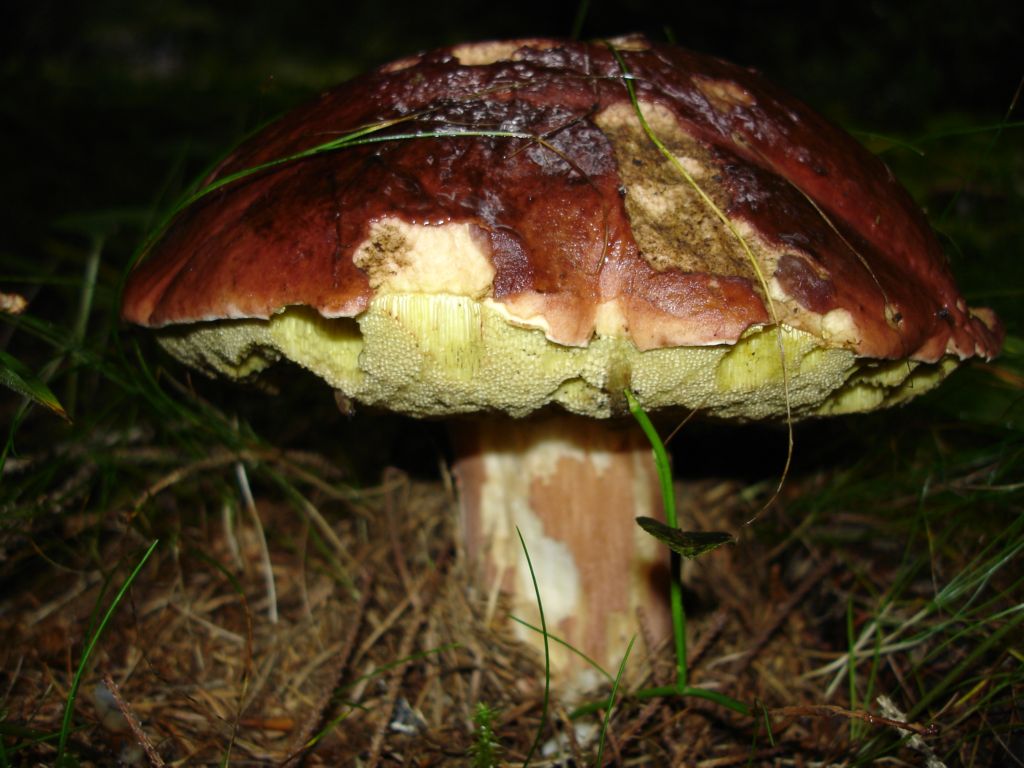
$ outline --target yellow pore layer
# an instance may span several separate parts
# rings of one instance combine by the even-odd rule
[[[934,364],[859,358],[847,349],[827,347],[821,338],[786,326],[751,328],[736,344],[640,350],[626,337],[597,336],[582,348],[550,342],[541,330],[516,326],[494,306],[469,297],[443,294],[391,293],[376,296],[368,310],[355,318],[326,318],[307,307],[291,307],[266,320],[229,320],[164,328],[160,340],[174,356],[209,373],[244,379],[283,358],[306,367],[353,401],[421,417],[490,410],[521,417],[555,402],[570,412],[606,418],[626,411],[623,389],[630,388],[645,409],[685,408],[724,418],[763,419],[785,417],[788,405],[794,417],[866,411],[899,403],[935,387],[958,364],[949,356]]]

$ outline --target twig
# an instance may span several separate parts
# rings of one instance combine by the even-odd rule
[[[428,582],[439,578],[439,571],[426,571],[413,585],[403,599],[399,601],[368,637],[363,642],[354,656],[353,663],[358,663],[362,659],[384,634],[395,626],[407,611],[412,602],[411,597],[412,592],[418,594]]]
[[[299,496],[299,502],[302,509],[320,534],[333,548],[339,557],[347,561],[350,567],[355,563],[349,551],[316,506],[303,496]]]
[[[304,726],[297,732],[288,751],[288,756],[282,763],[282,768],[296,764],[306,752],[311,737],[326,725],[330,716],[329,708],[337,686],[348,667],[359,632],[363,624],[363,617],[372,591],[371,587],[373,575],[369,570],[362,573],[358,589],[359,599],[354,608],[352,615],[348,617],[349,632],[342,642],[340,651],[330,656],[332,663],[327,678],[330,682],[323,690],[312,711],[318,716],[306,719]],[[297,685],[313,670],[311,666],[298,674],[298,680],[293,680],[291,685]],[[313,660],[314,665],[321,663],[327,659],[319,657]]]
[[[785,707],[770,710],[771,715],[778,715],[786,717],[840,717],[859,720],[874,725],[882,725],[913,733],[919,736],[936,736],[939,731],[936,724],[922,725],[873,714],[865,711],[847,709],[834,705],[809,705]]]
[[[234,528],[232,517],[232,508],[225,498],[222,504],[221,513],[222,528],[225,541],[229,552],[235,565],[240,571],[244,569],[244,563],[241,555],[241,551]]]
[[[408,660],[393,669],[386,693],[386,705],[383,710],[384,716],[378,726],[372,738],[368,757],[366,762],[367,768],[376,768],[379,762],[385,736],[388,730],[398,697],[402,680],[412,660]],[[422,606],[416,608],[412,620],[408,622],[397,653],[397,659],[408,659],[419,634],[419,628],[423,622],[422,612]]]
[[[723,608],[716,611],[710,618],[705,629],[696,640],[691,649],[689,660],[690,667],[694,668],[702,657],[715,641],[728,622],[729,612]]]
[[[744,669],[761,651],[771,638],[778,630],[788,615],[803,601],[811,590],[820,584],[822,580],[835,566],[835,560],[829,559],[822,562],[812,571],[808,574],[797,589],[775,614],[767,626],[763,629],[747,651],[743,655],[740,670]]]
[[[780,746],[762,748],[756,751],[748,750],[743,750],[732,754],[700,761],[695,764],[697,768],[720,768],[724,766],[739,765],[743,764],[748,765],[752,764],[756,761],[765,759],[775,757],[785,753],[785,749]]]
[[[239,460],[239,455],[235,453],[226,453],[222,454],[215,454],[187,465],[178,467],[151,484],[134,500],[129,517],[134,517],[145,503],[168,488],[182,481],[195,473],[234,463]]]
[[[277,466],[286,474],[292,475],[316,488],[332,499],[344,502],[352,509],[365,517],[371,516],[367,510],[356,503],[356,499],[370,497],[387,489],[363,489],[358,491],[336,487],[321,479],[317,474],[301,467],[302,462],[320,467],[324,462],[315,460],[310,454],[299,452],[283,452],[275,450],[220,450],[184,466],[178,466],[151,484],[135,498],[132,504],[131,516],[135,515],[145,503],[165,490],[197,473],[233,464],[237,462],[259,463],[263,462]],[[140,452],[134,448],[125,458],[133,458]]]
[[[103,676],[103,681],[136,739],[144,750],[152,766],[163,768],[164,762],[143,729],[140,722],[127,702],[123,697],[118,686],[109,672]]]
[[[665,704],[663,699],[655,698],[646,703],[645,705],[637,715],[633,716],[626,726],[622,728],[619,734],[619,740],[625,744],[629,744],[634,737],[653,715],[663,709]]]
[[[397,572],[404,587],[411,603],[418,611],[422,609],[422,603],[419,596],[414,591],[412,580],[406,563],[398,533],[401,521],[396,513],[396,504],[393,492],[387,492],[384,498],[388,533]],[[395,468],[389,468],[384,471],[383,484],[388,487],[394,487],[396,491],[408,491],[408,478]]]

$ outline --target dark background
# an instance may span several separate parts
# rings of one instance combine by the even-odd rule
[[[165,1],[140,3],[105,0],[77,3],[45,1],[7,5],[0,31],[3,195],[18,215],[5,226],[3,237],[36,242],[39,230],[66,214],[159,202],[244,133],[318,91],[369,67],[414,51],[474,39],[537,35],[569,36],[579,6],[574,2],[314,2],[265,3]],[[925,132],[935,115],[967,114],[983,125],[1004,116],[1021,75],[1024,44],[1024,3],[926,1],[794,4],[773,2],[709,3],[592,1],[582,28],[584,38],[639,31],[757,68],[850,129],[904,135]]]

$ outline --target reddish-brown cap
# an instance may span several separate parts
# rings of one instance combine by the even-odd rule
[[[751,328],[780,322],[861,357],[926,361],[996,355],[1002,334],[991,312],[969,310],[952,280],[940,244],[915,204],[881,161],[840,130],[747,68],[640,38],[625,38],[605,43],[527,40],[446,48],[390,64],[331,90],[262,131],[227,158],[206,182],[304,151],[366,128],[373,142],[322,152],[246,176],[201,198],[182,211],[128,279],[123,312],[128,321],[155,327],[236,318],[269,318],[290,306],[310,307],[324,317],[359,317],[379,293],[404,291],[464,295],[486,302],[514,324],[541,330],[550,342],[582,348],[601,335],[629,339],[639,350],[737,343]],[[438,230],[454,225],[485,269],[476,279],[438,269],[436,255],[415,260],[412,230]],[[638,118],[639,110],[663,147],[657,147]],[[631,103],[627,82],[634,85],[639,106]]]

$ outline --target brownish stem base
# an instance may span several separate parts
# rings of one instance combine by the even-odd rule
[[[454,427],[457,458],[454,468],[461,496],[467,556],[478,566],[488,588],[501,588],[510,598],[512,615],[539,628],[540,618],[533,583],[516,528],[522,533],[540,593],[548,631],[589,657],[614,676],[631,638],[637,636],[629,668],[636,668],[645,648],[644,639],[659,640],[669,635],[668,552],[636,525],[634,518],[641,515],[662,519],[660,493],[649,443],[632,422],[598,422],[563,414],[528,420],[494,419]],[[560,685],[579,689],[589,683],[591,665],[558,643],[551,643],[552,675]],[[517,623],[518,634],[539,648],[544,644],[539,634]],[[641,637],[640,614],[647,634]]]

